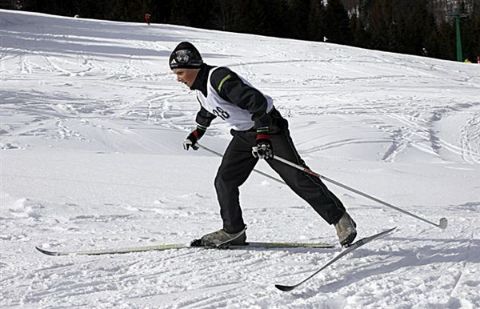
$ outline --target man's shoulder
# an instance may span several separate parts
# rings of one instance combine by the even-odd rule
[[[217,67],[213,67],[212,77],[216,75],[219,75],[233,73],[233,72],[229,67],[223,66],[219,66]]]
[[[218,67],[216,68],[215,68],[211,75],[210,81],[212,86],[218,91],[222,88],[221,87],[226,80],[233,78],[237,78],[237,74],[227,67]]]

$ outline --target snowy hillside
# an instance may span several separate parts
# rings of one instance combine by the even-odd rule
[[[336,45],[212,31],[175,26],[106,22],[0,10],[0,308],[389,308],[480,308],[480,267],[480,66],[352,48]],[[288,119],[297,148],[311,169],[433,222],[447,216],[450,225],[445,231],[332,185],[328,186],[341,198],[358,224],[359,238],[397,225],[397,232],[365,246],[325,270],[300,289],[287,293],[276,290],[274,284],[294,284],[309,275],[340,251],[334,228],[326,224],[312,209],[285,186],[255,173],[241,189],[241,201],[250,241],[332,242],[336,249],[177,250],[119,255],[51,257],[34,250],[36,245],[59,250],[92,249],[163,243],[184,243],[221,227],[213,181],[220,158],[203,150],[184,152],[181,143],[193,125],[198,106],[193,94],[170,73],[167,60],[171,50],[184,39],[196,44],[208,64],[229,66],[273,98],[278,109]],[[222,152],[229,140],[229,133],[222,121],[215,121],[202,144]],[[263,161],[256,168],[275,176]]]

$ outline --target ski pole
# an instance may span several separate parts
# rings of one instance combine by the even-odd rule
[[[329,178],[325,176],[319,174],[305,167],[296,164],[280,157],[274,155],[273,159],[274,159],[316,177],[348,190],[362,196],[377,202],[383,205],[391,208],[405,214],[413,217],[417,219],[433,225],[442,229],[446,229],[449,221],[445,218],[441,218],[439,224],[437,224],[400,208],[360,191]],[[269,175],[254,168],[254,171],[268,178],[283,184],[287,184],[285,182]],[[198,143],[196,144],[203,149],[218,156],[222,157],[222,154],[202,145]]]
[[[339,182],[319,174],[313,171],[306,167],[301,166],[287,160],[281,157],[274,155],[273,159],[281,162],[295,168],[300,170],[310,175],[314,176],[338,186],[348,190],[362,196],[386,206],[396,210],[400,212],[440,228],[441,229],[446,229],[448,224],[448,220],[444,217],[440,219],[439,223],[437,224],[426,219],[420,217],[384,201],[348,186],[345,185]]]
[[[285,182],[270,175],[261,171],[254,169],[254,172],[273,180],[282,184],[286,184]],[[222,154],[202,145],[197,142],[196,146],[197,145],[201,148],[220,157],[224,157],[223,156]]]

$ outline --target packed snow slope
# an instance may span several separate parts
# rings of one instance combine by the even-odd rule
[[[460,63],[318,43],[212,31],[177,26],[88,20],[0,10],[0,308],[480,308],[480,244],[478,227],[480,214],[480,65]],[[340,251],[333,226],[326,224],[312,209],[285,186],[255,173],[241,188],[241,200],[250,241],[330,242],[337,245],[335,249],[221,250],[188,249],[109,256],[46,257],[34,249],[35,245],[58,250],[90,249],[166,243],[184,243],[221,227],[213,181],[220,158],[203,150],[186,152],[180,145],[191,128],[199,106],[192,92],[176,81],[168,66],[169,52],[184,39],[196,44],[208,64],[229,66],[275,100],[276,107],[287,118],[298,150],[312,170],[372,195],[435,223],[443,216],[450,221],[446,231],[332,185],[328,186],[340,197],[358,224],[359,238],[397,225],[396,233],[367,245],[325,270],[297,290],[287,293],[276,290],[274,284],[294,284],[309,275]],[[216,120],[203,140],[203,144],[222,153],[231,138],[225,124]],[[256,168],[275,176],[263,161]]]

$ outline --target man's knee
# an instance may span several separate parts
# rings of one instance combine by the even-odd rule
[[[214,183],[215,188],[218,194],[219,194],[226,191],[228,186],[226,181],[222,174],[223,173],[218,173],[215,178]]]
[[[221,187],[223,186],[222,182],[221,177],[217,174],[214,180],[214,185],[217,192],[218,192]]]
[[[232,194],[233,191],[238,190],[238,185],[239,187],[238,181],[234,179],[229,179],[228,175],[227,175],[223,173],[218,173],[215,178],[214,183],[215,188],[217,193],[217,195],[228,194]]]

